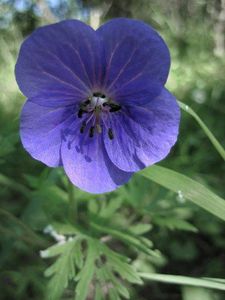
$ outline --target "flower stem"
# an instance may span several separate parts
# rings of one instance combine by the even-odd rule
[[[69,219],[72,223],[76,223],[78,214],[77,199],[75,199],[74,190],[74,188],[71,182],[68,179],[68,201],[69,199],[68,208],[68,217]]]

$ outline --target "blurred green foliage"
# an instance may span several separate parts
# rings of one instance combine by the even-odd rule
[[[66,233],[65,225],[71,221],[71,208],[67,193],[68,182],[61,169],[49,169],[40,163],[31,159],[22,147],[19,138],[19,113],[24,100],[17,87],[14,76],[14,66],[22,39],[38,26],[66,18],[79,18],[88,22],[92,20],[92,13],[97,11],[95,22],[102,22],[110,18],[122,16],[141,19],[149,23],[159,31],[166,41],[171,51],[172,65],[167,87],[182,101],[194,108],[221,143],[225,145],[224,137],[225,93],[225,21],[218,18],[224,9],[224,1],[216,0],[187,1],[183,0],[155,0],[87,1],[32,1],[0,0],[0,183],[0,197],[1,201],[0,216],[1,250],[0,263],[0,300],[13,299],[43,299],[48,281],[43,275],[50,262],[41,258],[39,252],[53,244],[55,240],[42,232],[50,224],[60,232]],[[111,249],[130,258],[134,267],[141,272],[154,272],[194,276],[223,277],[225,272],[223,267],[225,243],[223,223],[215,217],[193,205],[180,195],[171,192],[137,174],[127,185],[112,193],[100,196],[93,196],[74,188],[72,192],[76,199],[79,212],[77,222],[91,234],[98,228],[97,238],[102,238]],[[163,162],[164,166],[179,171],[208,186],[219,195],[225,195],[224,174],[225,166],[222,160],[196,122],[188,114],[183,114],[181,124],[179,140],[169,157]],[[217,293],[179,287],[152,282],[144,285],[128,286],[132,299],[136,300],[223,299],[223,294]],[[149,254],[141,250],[144,239],[151,240],[153,253]],[[122,233],[130,235],[140,236],[131,247],[125,237],[120,235]],[[70,285],[64,293],[63,299],[72,299]]]

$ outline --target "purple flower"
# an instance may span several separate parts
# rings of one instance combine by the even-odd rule
[[[168,48],[160,36],[151,27],[140,21],[120,18],[107,22],[96,31],[78,20],[69,20],[43,27],[38,29],[27,38],[22,45],[16,66],[16,78],[19,86],[24,95],[28,98],[23,108],[21,118],[21,137],[24,148],[36,159],[51,167],[63,166],[73,184],[86,191],[94,193],[101,193],[113,190],[128,181],[134,172],[159,161],[166,157],[177,139],[180,113],[176,100],[164,87],[168,75],[170,64],[170,58]]]

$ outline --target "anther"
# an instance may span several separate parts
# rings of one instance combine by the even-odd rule
[[[93,126],[92,125],[89,131],[89,136],[91,139],[94,135],[94,131],[95,127]]]
[[[99,92],[96,92],[94,93],[93,94],[94,97],[106,98],[107,97],[103,94]]]
[[[108,131],[108,136],[111,141],[114,137],[113,132],[111,128],[109,128]]]
[[[90,99],[87,99],[84,103],[85,106],[91,103]]]
[[[80,133],[83,133],[86,127],[86,123],[87,122],[83,121],[81,126],[80,129]]]
[[[78,118],[82,118],[83,112],[83,110],[81,109],[79,109],[78,114]]]
[[[113,103],[112,103],[109,104],[110,110],[108,111],[112,112],[116,112],[120,110],[121,108],[121,106]]]

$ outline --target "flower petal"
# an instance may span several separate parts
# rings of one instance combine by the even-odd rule
[[[118,169],[110,160],[105,150],[101,135],[98,134],[91,139],[88,134],[80,135],[82,134],[76,135],[79,130],[79,126],[77,122],[76,122],[71,125],[71,131],[66,134],[67,138],[63,141],[62,148],[62,161],[66,173],[74,185],[78,186],[81,189],[91,193],[102,193],[111,191],[126,183],[130,178],[132,174]]]
[[[27,101],[24,105],[22,110],[21,117],[20,134],[23,146],[31,155],[34,158],[41,161],[47,165],[51,167],[55,167],[61,165],[61,161],[60,150],[64,132],[65,128],[74,120],[74,116],[72,107],[62,108],[58,108],[56,109],[40,106],[29,101]]]
[[[165,89],[159,95],[146,106],[130,106],[122,110],[122,112],[112,113],[109,126],[111,127],[114,133],[114,139],[110,140],[107,136],[106,130],[104,130],[105,137],[104,140],[105,146],[109,157],[117,167],[127,172],[132,172],[137,171],[145,167],[153,164],[161,160],[167,156],[177,139],[180,116],[180,111],[175,98]]]
[[[38,98],[43,105],[43,98],[45,97],[46,106],[57,105],[57,99],[54,102],[54,97],[48,99],[48,92],[60,99],[60,95],[64,98],[69,95],[70,99],[74,97],[75,101],[85,99],[91,93],[91,89],[96,85],[102,75],[101,58],[101,54],[102,48],[101,43],[95,31],[87,25],[77,20],[69,20],[42,27],[34,31],[22,44],[15,70],[18,84],[22,92],[28,97],[35,99],[32,101],[38,103]]]
[[[149,75],[144,74],[134,80],[128,82],[116,90],[114,90],[109,93],[108,94],[109,98],[113,99],[116,102],[122,105],[144,105],[148,103],[157,96],[158,96],[164,87],[158,82],[153,81],[149,76]]]
[[[125,84],[144,74],[154,81],[164,85],[167,79],[170,63],[170,58],[169,51],[165,43],[158,33],[148,25],[141,21],[122,18],[114,19],[101,26],[97,31],[99,35],[103,40],[105,50],[106,70],[105,80],[104,84],[106,91],[110,91],[120,88]]]

